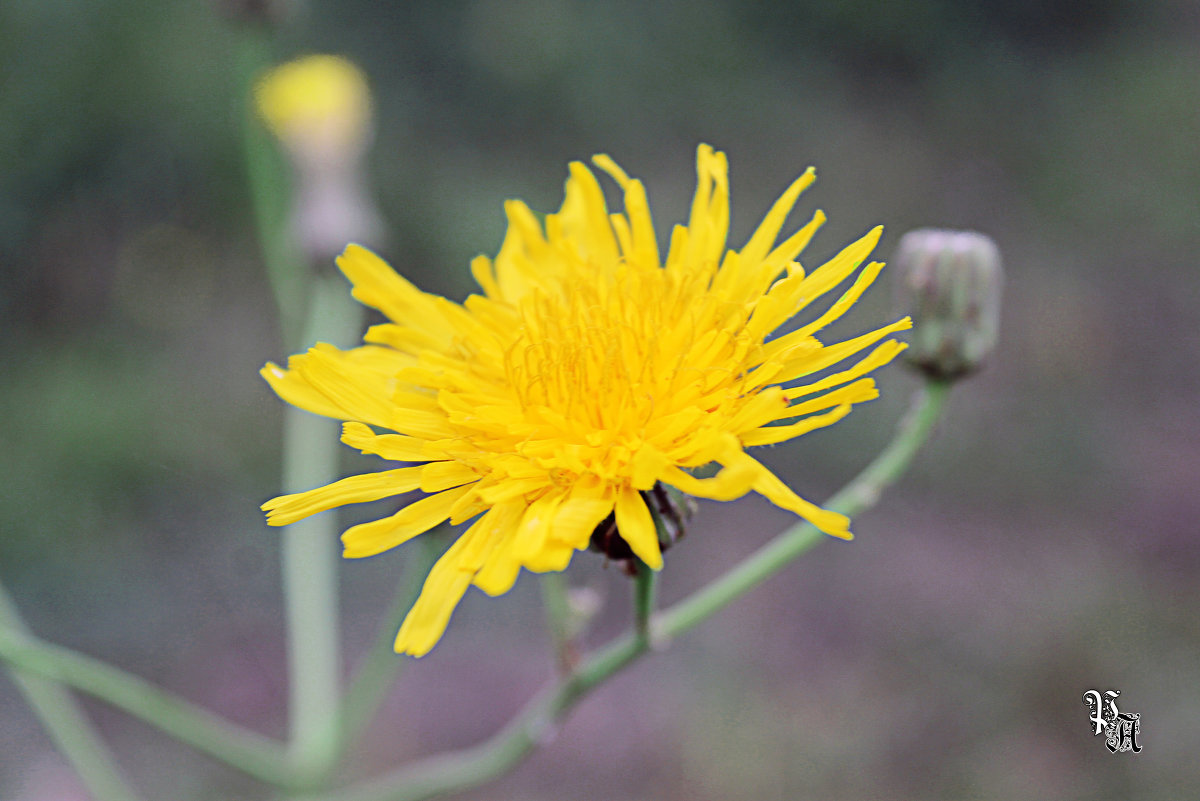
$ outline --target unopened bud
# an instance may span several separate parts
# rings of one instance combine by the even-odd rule
[[[300,160],[320,162],[341,162],[357,160],[367,141],[371,114],[371,100],[365,76],[359,68],[344,58],[330,55],[311,55],[276,67],[261,78],[255,87],[255,98],[260,114],[272,131]]]
[[[999,251],[992,239],[978,232],[931,229],[919,229],[907,233],[901,240],[893,260],[898,278],[897,298],[902,312],[911,314],[914,324],[910,347],[905,352],[907,362],[927,375],[940,380],[954,380],[970,374],[982,366],[994,348],[997,340],[1003,275]]]
[[[261,117],[287,149],[295,169],[296,181],[291,223],[294,236],[314,265],[329,264],[348,242],[379,244],[383,224],[367,191],[361,169],[362,157],[370,138],[371,99],[363,71],[347,60],[336,56],[315,55],[281,65],[264,76],[256,86],[255,97]]]

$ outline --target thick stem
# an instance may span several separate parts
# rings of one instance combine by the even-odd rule
[[[341,689],[338,580],[339,561],[336,514],[327,512],[292,524],[282,530],[282,567],[288,637],[290,684],[290,752],[295,766],[315,787],[324,781],[335,765],[341,740],[340,695]],[[291,407],[286,411],[283,443],[283,484],[286,491],[297,492],[328,484],[338,479],[338,423]],[[343,282],[336,279],[314,279],[305,333],[306,342],[331,341],[339,345],[358,337],[361,312],[349,299]]]

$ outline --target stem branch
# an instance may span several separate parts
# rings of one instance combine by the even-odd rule
[[[14,666],[11,670],[13,680],[58,748],[74,769],[88,792],[99,801],[137,801],[138,796],[127,783],[107,746],[72,695],[57,683]],[[0,584],[0,639],[20,640],[29,636],[15,603]]]
[[[552,733],[556,725],[587,692],[644,654],[651,647],[649,614],[644,628],[623,636],[587,658],[574,673],[559,679],[532,699],[511,723],[484,742],[471,748],[432,757],[333,795],[329,801],[417,801],[474,787],[505,773]],[[791,527],[719,579],[657,616],[653,633],[670,637],[687,631],[750,590],[826,537],[810,524],[802,523]],[[920,390],[909,413],[903,418],[891,443],[854,479],[830,499],[826,507],[849,515],[865,510],[877,501],[882,491],[904,472],[943,410],[950,385],[930,381]],[[637,599],[639,611],[652,600],[653,584],[646,588],[639,585]]]
[[[421,584],[421,578],[426,575],[436,558],[437,553],[428,537],[421,537],[411,546],[415,553],[407,559],[390,608],[381,623],[375,639],[349,685],[344,698],[340,736],[340,750],[342,754],[351,749],[373,720],[383,696],[395,680],[398,673],[408,661],[394,652],[393,645],[398,630],[405,616],[415,601]]]
[[[98,698],[156,727],[181,741],[265,782],[278,786],[291,784],[291,772],[282,747],[274,741],[221,719],[205,709],[179,698],[140,678],[93,658],[16,633],[7,627],[0,627],[0,657],[20,669],[69,686]]]

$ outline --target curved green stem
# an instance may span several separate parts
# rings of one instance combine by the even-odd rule
[[[398,770],[379,779],[329,796],[328,801],[417,801],[478,786],[507,772],[536,746],[549,738],[558,722],[575,703],[591,689],[635,659],[648,648],[648,642],[629,634],[592,656],[575,672],[535,696],[518,716],[493,737],[476,747],[434,757]]]
[[[568,597],[568,587],[565,574],[561,572],[549,572],[538,576],[546,617],[546,623],[557,668],[563,675],[570,671],[574,662],[570,621],[571,612]]]
[[[0,627],[0,657],[20,669],[69,686],[98,698],[156,727],[181,741],[265,782],[279,786],[287,786],[292,783],[290,766],[282,748],[278,743],[219,718],[205,709],[183,700],[146,681],[98,660],[67,649],[42,642],[31,636],[17,634],[7,627]]]
[[[413,545],[413,558],[407,558],[390,607],[379,627],[375,639],[352,680],[345,694],[342,715],[339,750],[341,754],[351,749],[374,718],[382,698],[407,660],[396,654],[393,647],[396,634],[404,618],[416,599],[423,578],[437,558],[437,549],[430,544],[435,540],[427,535],[418,539]]]
[[[435,756],[331,796],[329,801],[417,801],[474,787],[504,774],[550,734],[559,721],[587,692],[645,653],[651,647],[650,633],[668,638],[685,632],[737,599],[826,537],[806,522],[788,529],[716,581],[647,622],[645,631],[628,633],[586,659],[573,674],[565,676],[534,697],[511,723],[480,745],[457,752]],[[829,500],[825,507],[847,514],[859,513],[876,503],[882,491],[902,474],[928,436],[945,405],[950,385],[929,381],[918,394],[909,413],[903,418],[892,441],[860,474]]]
[[[674,636],[692,628],[781,569],[791,561],[828,538],[810,523],[800,522],[776,537],[711,584],[664,612],[659,622],[659,631],[666,636]],[[852,517],[874,505],[883,491],[903,473],[941,415],[950,387],[948,383],[929,381],[918,393],[912,406],[900,423],[893,439],[861,473],[825,503],[826,508]]]
[[[13,667],[12,678],[53,741],[76,772],[87,791],[99,801],[137,801],[138,796],[127,783],[107,746],[72,695],[55,682]],[[0,584],[0,637],[29,637],[16,606],[4,588]]]

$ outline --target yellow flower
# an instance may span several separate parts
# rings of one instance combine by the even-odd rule
[[[562,209],[541,222],[521,201],[507,202],[508,232],[495,260],[479,255],[470,266],[484,293],[458,303],[422,292],[369,251],[351,244],[337,261],[358,300],[392,320],[368,330],[363,346],[344,352],[324,343],[290,359],[287,370],[268,363],[262,374],[284,401],[345,422],[342,441],[353,448],[412,466],[359,475],[307,492],[279,497],[264,505],[271,525],[283,525],[336,506],[421,490],[429,494],[384,519],[353,526],[342,535],[346,557],[367,557],[388,550],[442,523],[475,520],[435,565],[396,639],[396,650],[420,656],[437,644],[459,599],[471,583],[494,596],[509,590],[522,567],[537,572],[562,570],[610,513],[631,551],[654,570],[663,565],[656,528],[642,493],[661,481],[693,496],[727,501],[755,491],[837,537],[850,539],[847,518],[803,500],[744,449],[783,441],[838,421],[857,403],[877,397],[875,383],[864,375],[893,359],[905,346],[886,337],[911,325],[907,318],[841,343],[825,344],[814,335],[850,308],[883,268],[878,261],[860,267],[882,234],[877,227],[817,269],[807,273],[794,259],[825,219],[821,213],[778,245],[779,230],[801,191],[815,179],[811,169],[791,184],[741,251],[726,250],[729,205],[726,156],[703,145],[698,149],[698,185],[687,226],[675,227],[665,261],[661,261],[643,184],[630,178],[606,155],[593,159],[623,189],[625,213],[609,214],[598,180],[582,163],[571,163]],[[829,308],[804,326],[772,338],[772,331],[856,272],[859,276]],[[696,478],[689,470],[714,463],[722,468],[711,478]],[[866,356],[845,362],[876,344]]]
[[[365,137],[370,116],[370,96],[365,76],[359,68],[344,58],[330,55],[312,55],[277,66],[261,78],[255,86],[255,99],[260,114],[275,135],[294,149],[325,151],[357,150]]]

